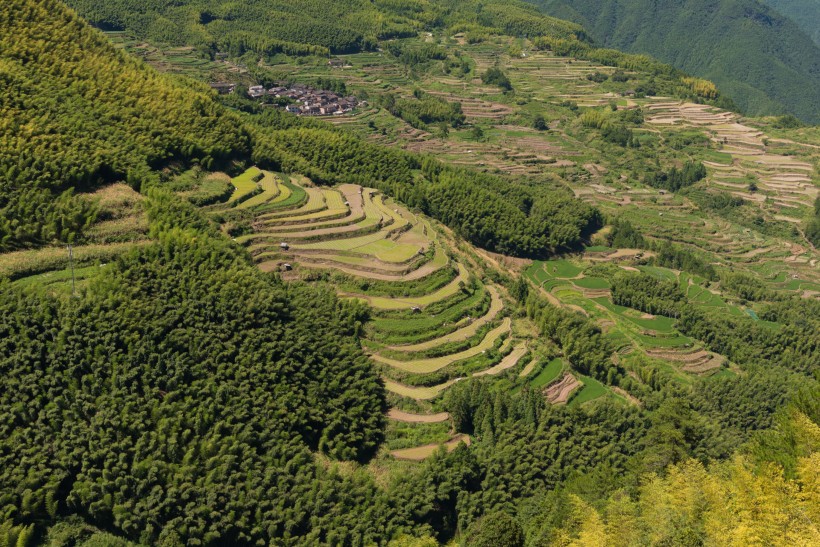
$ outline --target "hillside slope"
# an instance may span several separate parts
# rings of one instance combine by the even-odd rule
[[[154,44],[124,32],[110,33],[112,42],[172,51],[167,60],[203,81],[218,81],[207,69],[245,64],[235,93],[218,97],[191,80],[167,77],[107,46],[99,34],[53,0],[14,0],[2,13],[3,72],[27,75],[10,81],[0,119],[0,147],[7,158],[35,149],[42,155],[0,186],[0,201],[32,188],[43,192],[43,201],[0,210],[0,219],[40,229],[40,239],[22,243],[15,228],[0,264],[0,546],[185,545],[508,545],[607,542],[714,543],[723,537],[816,544],[816,490],[818,397],[811,391],[781,443],[772,437],[750,464],[710,465],[708,474],[687,459],[724,461],[763,430],[783,422],[782,406],[802,387],[816,386],[820,322],[820,272],[816,250],[805,248],[800,229],[820,188],[814,168],[820,145],[817,128],[773,132],[780,120],[748,120],[718,109],[716,88],[643,56],[599,50],[569,36],[575,31],[518,4],[494,0],[435,11],[452,0],[373,0],[385,13],[442,14],[448,22],[371,50],[339,55],[343,70],[321,55],[250,54],[189,64],[197,49]],[[344,88],[368,102],[345,116],[299,117],[248,98],[245,86],[282,79]],[[77,213],[87,232],[51,233]],[[80,179],[48,164],[50,156],[82,167]],[[74,110],[40,106],[56,93],[68,97]],[[188,11],[186,29],[208,26],[205,12]],[[146,81],[109,101],[108,91],[140,78]],[[503,254],[548,256],[532,263]],[[54,91],[38,82],[53,71]],[[349,0],[331,9],[372,5]],[[74,263],[62,245],[74,241]]]
[[[713,81],[745,111],[753,115],[790,112],[808,122],[820,123],[820,48],[789,19],[753,0],[688,0],[684,1],[612,0],[603,3],[590,0],[532,0],[549,14],[573,20],[583,25],[595,40],[614,48],[650,54],[681,69]]]
[[[127,179],[137,188],[151,169],[173,160],[200,160],[206,166],[249,151],[249,137],[237,118],[214,102],[207,91],[182,84],[162,76],[136,60],[116,51],[105,38],[57,1],[10,0],[0,10],[0,190],[0,250],[30,246],[55,239],[71,241],[91,219],[94,213],[77,198],[63,192],[91,190],[104,182]],[[59,195],[60,207],[46,207]]]
[[[782,14],[791,19],[807,34],[812,38],[816,45],[820,45],[820,3],[815,0],[762,0],[764,4],[771,6]]]
[[[397,155],[327,126],[298,129],[279,119],[253,127],[223,106],[203,87],[164,76],[113,48],[102,36],[60,3],[50,0],[31,1],[15,0],[0,12],[0,74],[7,84],[0,98],[0,110],[4,115],[0,127],[0,251],[76,241],[95,218],[93,206],[71,193],[92,190],[106,182],[125,181],[137,189],[147,181],[158,182],[164,175],[157,171],[173,164],[197,163],[207,170],[224,166],[231,160],[253,159],[271,167],[307,172],[325,182],[361,182],[391,184],[394,192],[412,193],[431,214],[452,226],[458,225],[465,237],[489,249],[541,257],[551,248],[578,245],[584,233],[594,229],[599,220],[592,210],[570,197],[576,216],[563,231],[566,217],[548,220],[535,209],[522,212],[508,195],[509,184],[495,178],[464,176],[448,190],[460,193],[441,204],[423,194],[437,191],[437,184],[452,175],[429,162],[425,186],[413,178],[410,169],[422,167],[420,158]],[[521,13],[508,24],[561,34],[577,27],[540,16],[534,9],[522,4]],[[535,203],[546,197],[529,192],[526,200]],[[465,218],[465,213],[484,207],[484,213]],[[497,220],[498,211],[508,211],[504,223]],[[487,199],[473,201],[474,192],[481,192]],[[44,206],[58,196],[59,207]],[[402,164],[407,170],[385,169]]]
[[[478,2],[474,0],[456,3],[439,0],[411,2],[350,0],[329,3],[313,0],[267,0],[240,3],[229,1],[184,0],[178,2],[148,1],[136,6],[124,0],[67,0],[69,4],[94,25],[107,29],[125,29],[141,37],[167,43],[192,45],[204,50],[217,49],[239,54],[249,51],[269,55],[282,52],[297,55],[332,52],[336,54],[375,49],[379,40],[414,37],[420,29],[439,27],[443,24],[490,25],[513,34],[554,34],[569,35],[580,31],[579,27],[572,23],[543,16],[527,4],[518,0],[510,2]]]

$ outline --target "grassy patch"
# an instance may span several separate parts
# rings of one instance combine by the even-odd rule
[[[582,288],[593,289],[606,289],[610,288],[610,283],[606,279],[593,277],[584,277],[584,278],[573,280],[573,284],[577,286]]]
[[[583,387],[575,393],[568,405],[569,407],[577,406],[600,397],[608,393],[609,389],[600,382],[590,377],[581,375],[577,375],[579,379],[583,382]]]
[[[255,167],[251,167],[242,174],[231,179],[231,183],[236,188],[227,203],[236,203],[251,196],[255,192],[259,189],[257,182],[263,175],[262,171]]]
[[[541,371],[538,375],[533,378],[530,382],[531,387],[538,389],[547,385],[556,379],[557,379],[563,368],[564,362],[562,358],[556,357],[549,362]]]

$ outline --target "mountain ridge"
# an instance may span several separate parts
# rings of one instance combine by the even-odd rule
[[[712,80],[748,114],[781,114],[790,112],[812,124],[820,121],[820,48],[791,20],[755,0],[688,0],[682,3],[665,0],[654,2],[646,0],[610,0],[602,3],[585,0],[531,0],[549,14],[570,19],[583,25],[594,39],[607,46],[634,52],[648,53],[685,71]]]

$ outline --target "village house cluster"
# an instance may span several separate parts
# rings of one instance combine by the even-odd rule
[[[355,97],[351,96],[344,97],[334,91],[318,90],[303,84],[294,84],[289,86],[276,86],[266,90],[262,85],[252,86],[248,89],[248,95],[255,99],[267,96],[290,99],[293,103],[285,106],[286,111],[299,115],[340,115],[351,112],[359,103]]]

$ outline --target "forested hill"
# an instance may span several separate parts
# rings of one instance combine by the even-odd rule
[[[721,98],[715,86],[647,57],[594,48],[577,25],[540,15],[534,6],[501,0],[235,0],[108,0],[75,4],[101,27],[131,29],[103,34],[58,0],[6,0],[0,4],[0,547],[339,545],[388,547],[594,545],[817,545],[820,443],[818,254],[807,238],[820,234],[815,168],[820,132],[789,117],[748,121],[716,107]],[[253,100],[248,86],[280,83],[362,99],[354,110],[321,117],[291,115],[273,92]],[[235,91],[217,96],[202,81],[236,83]]]
[[[87,204],[69,192],[90,190],[105,182],[127,180],[136,187],[155,168],[173,160],[197,160],[210,167],[235,155],[249,153],[249,137],[237,118],[213,101],[206,89],[176,82],[153,71],[140,62],[116,51],[100,33],[95,31],[61,3],[54,0],[9,0],[0,7],[0,212],[0,250],[55,239],[69,241],[94,216]]]
[[[814,40],[815,44],[820,45],[820,3],[815,0],[761,0],[766,4],[774,8],[782,14],[790,18]]]
[[[125,29],[141,37],[167,43],[192,45],[204,49],[216,48],[236,54],[246,50],[264,53],[284,52],[298,55],[327,52],[348,53],[377,47],[378,40],[412,37],[421,29],[461,23],[466,30],[476,26],[488,26],[513,34],[543,35],[548,34],[566,36],[581,32],[581,28],[572,23],[543,16],[526,3],[516,0],[504,2],[498,0],[450,2],[443,0],[402,1],[380,0],[346,0],[331,2],[316,0],[263,0],[256,2],[237,2],[225,0],[184,0],[176,2],[150,0],[136,4],[126,0],[68,0],[69,4],[93,24],[105,29]]]
[[[513,188],[508,180],[449,169],[429,160],[374,145],[328,125],[274,117],[261,124],[244,119],[218,103],[210,92],[196,82],[174,80],[115,50],[101,34],[55,0],[13,0],[0,10],[0,76],[5,83],[0,94],[0,213],[0,251],[78,240],[96,216],[90,201],[73,193],[96,189],[101,183],[122,180],[137,188],[162,181],[165,166],[195,162],[207,170],[225,166],[232,161],[253,161],[273,168],[299,172],[325,183],[367,183],[401,196],[452,227],[471,242],[498,251],[527,256],[543,256],[553,248],[578,246],[583,236],[600,225],[600,214],[567,193]],[[563,205],[564,215],[545,213],[550,208],[537,206],[526,212],[517,204],[546,201]],[[538,33],[550,34],[553,21],[528,9]],[[457,177],[458,183],[449,185],[446,201],[440,185]],[[415,177],[411,171],[424,167],[425,177]],[[472,199],[478,192],[484,199]]]
[[[820,48],[790,19],[754,0],[605,0],[530,0],[550,14],[578,22],[599,42],[613,48],[634,52],[647,53],[690,73],[712,80],[748,114],[792,113],[807,122],[820,123]]]

